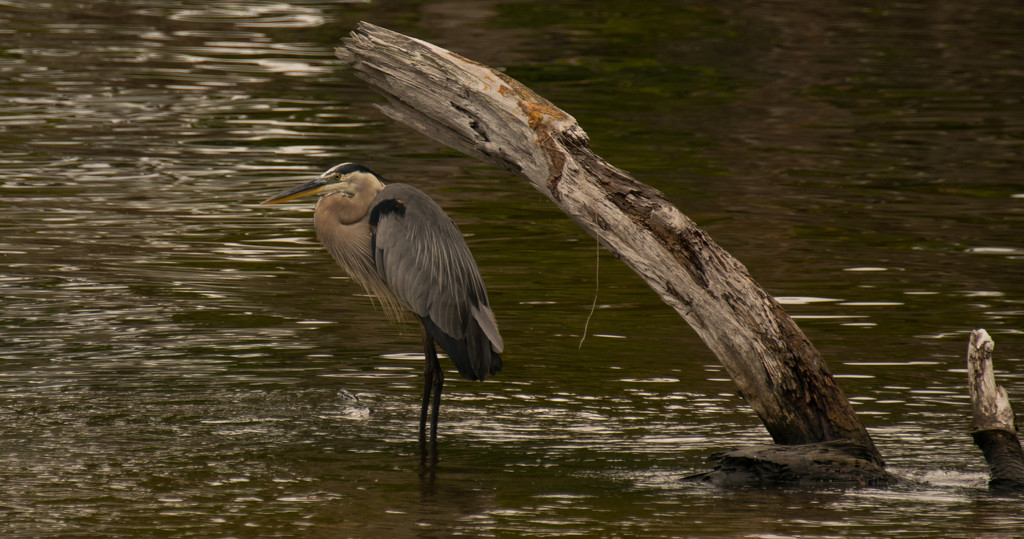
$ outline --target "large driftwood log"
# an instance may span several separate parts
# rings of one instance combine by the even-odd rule
[[[967,355],[968,371],[968,386],[972,404],[973,420],[972,438],[982,450],[990,469],[989,489],[1024,491],[1024,453],[1018,438],[1014,415],[1005,389],[995,383],[992,361],[994,342],[984,328],[971,332]]]
[[[581,226],[644,278],[653,290],[691,326],[723,364],[776,443],[791,445],[847,439],[864,446],[866,458],[880,465],[883,459],[820,355],[777,301],[752,279],[746,268],[655,190],[601,159],[590,150],[588,137],[572,117],[515,80],[495,70],[428,43],[363,22],[337,51],[339,58],[353,66],[357,75],[389,100],[381,109],[385,114],[446,145],[523,176]]]

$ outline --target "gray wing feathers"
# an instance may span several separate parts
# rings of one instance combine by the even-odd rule
[[[488,306],[471,306],[471,314],[489,340],[494,351],[500,353],[503,351],[503,340],[499,334],[496,321],[492,311]]]
[[[489,306],[485,288],[475,262],[458,228],[435,202],[419,190],[405,184],[390,184],[374,198],[371,208],[389,208],[389,211],[379,211],[374,234],[374,256],[378,272],[396,297],[421,318],[426,318],[455,341],[464,341],[476,378],[484,378],[491,368],[477,361],[490,362],[490,352],[501,353],[503,345],[493,313]],[[438,341],[454,361],[456,352]]]

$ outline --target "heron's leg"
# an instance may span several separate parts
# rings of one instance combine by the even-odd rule
[[[419,429],[419,440],[420,444],[421,460],[425,462],[427,455],[427,449],[426,426],[431,398],[431,393],[433,388],[434,372],[435,368],[439,368],[433,339],[423,327],[423,336],[425,363],[424,366],[424,387],[421,405],[421,411]]]
[[[435,351],[433,358],[434,365],[433,390],[433,412],[431,420],[431,424],[430,447],[432,455],[432,463],[436,464],[438,459],[437,444],[437,436],[439,416],[439,410],[441,402],[441,397],[444,381],[444,374],[441,368]]]

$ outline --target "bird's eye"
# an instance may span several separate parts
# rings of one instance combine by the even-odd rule
[[[339,173],[335,173],[332,179],[335,181],[341,181],[342,177],[343,176]]]

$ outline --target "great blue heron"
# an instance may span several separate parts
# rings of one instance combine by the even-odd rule
[[[425,362],[419,434],[422,458],[427,459],[426,424],[432,395],[430,451],[435,461],[439,406],[444,379],[435,348],[435,342],[441,346],[456,366],[460,375],[471,380],[481,380],[501,370],[503,343],[477,266],[457,226],[431,198],[413,186],[397,183],[385,184],[380,177],[362,165],[344,163],[333,167],[317,178],[265,200],[262,204],[275,204],[310,195],[320,195],[314,210],[314,223],[318,239],[343,269],[371,295],[378,298],[386,313],[397,321],[403,307],[415,314],[422,325]]]

